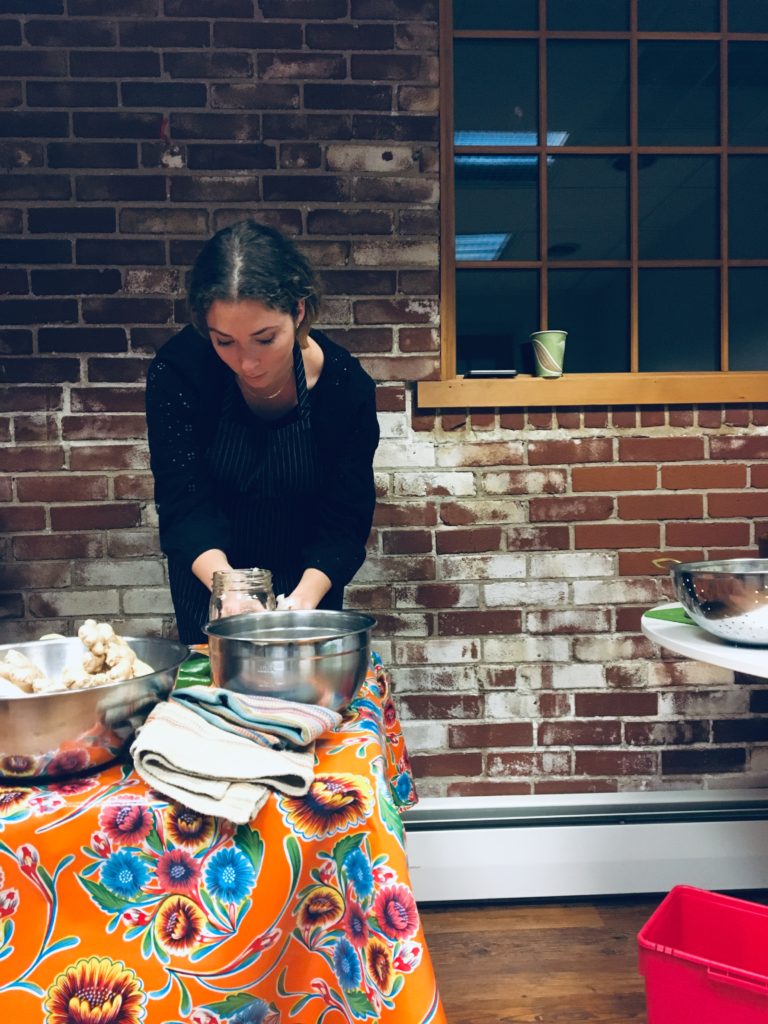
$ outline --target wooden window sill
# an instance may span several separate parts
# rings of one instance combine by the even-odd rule
[[[418,407],[424,409],[527,407],[557,407],[727,404],[768,402],[768,372],[734,372],[625,373],[565,374],[561,378],[544,379],[522,374],[512,379],[475,379],[455,378],[417,382]]]

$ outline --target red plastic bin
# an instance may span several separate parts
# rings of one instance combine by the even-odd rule
[[[768,1024],[768,907],[680,884],[671,890],[638,934],[639,968],[645,979],[647,1024]]]

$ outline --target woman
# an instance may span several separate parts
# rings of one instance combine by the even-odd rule
[[[247,219],[220,231],[204,245],[191,272],[188,300],[192,324],[170,339],[157,355],[149,368],[146,398],[149,443],[162,548],[168,559],[170,585],[180,639],[189,644],[203,641],[214,571],[258,566],[272,571],[275,594],[284,593],[293,609],[341,608],[344,588],[363,563],[375,502],[372,461],[379,437],[374,383],[354,358],[312,326],[318,314],[318,293],[312,268],[291,242],[273,229]]]

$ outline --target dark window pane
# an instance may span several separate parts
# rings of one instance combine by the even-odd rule
[[[640,31],[693,32],[719,32],[719,0],[638,0],[638,27]]]
[[[629,291],[629,271],[620,269],[602,270],[551,270],[548,279],[548,322],[551,327],[568,331],[564,370],[568,373],[609,372],[630,372]]]
[[[463,154],[455,156],[456,228],[456,260],[532,260],[538,257],[538,158],[534,155],[496,155]]]
[[[768,42],[731,42],[729,46],[729,140],[731,145],[768,145]]]
[[[711,371],[720,370],[719,271],[713,268],[691,269],[666,269],[640,269],[639,274],[639,367],[641,371]]]
[[[713,156],[693,157],[650,157],[643,161],[642,154],[639,163],[639,255],[641,259],[713,259],[719,257],[719,171],[718,158]]]
[[[729,161],[729,257],[733,259],[768,259],[768,194],[766,188],[768,181],[768,156],[730,156]]]
[[[569,30],[584,31],[588,30],[609,31],[620,31],[629,29],[629,0],[571,0],[547,0],[547,28],[553,30]]]
[[[768,4],[763,0],[729,0],[728,7],[728,23],[729,31],[734,32],[759,33],[768,32]]]
[[[538,116],[537,43],[533,40],[457,40],[454,49],[454,116],[456,145],[534,145],[538,142],[537,129]]]
[[[729,275],[729,370],[768,370],[768,305],[765,298],[768,293],[768,268],[763,267],[733,268]]]
[[[574,41],[559,40],[548,43],[548,133],[563,133],[565,145],[622,145],[628,143],[628,44],[622,41]]]
[[[666,41],[641,41],[638,45],[638,68],[639,144],[644,145],[716,145],[719,141],[719,65],[718,44],[713,41],[688,42]]]
[[[629,255],[628,240],[628,183],[626,170],[613,157],[562,156],[551,157],[548,166],[549,208],[548,256],[553,259],[571,258],[581,260],[608,259],[627,259]]]
[[[459,375],[470,369],[516,368],[526,370],[521,356],[527,351],[529,335],[539,328],[538,273],[534,270],[459,270],[456,275],[457,366]]]
[[[507,0],[503,4],[497,0],[453,0],[453,13],[454,29],[490,29],[535,30],[538,26],[538,9],[537,0]]]

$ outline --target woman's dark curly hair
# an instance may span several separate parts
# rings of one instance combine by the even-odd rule
[[[298,327],[297,336],[302,348],[307,346],[309,328],[317,318],[320,303],[319,288],[311,265],[292,242],[275,229],[249,219],[238,222],[219,231],[205,244],[192,267],[188,290],[188,302],[192,323],[203,336],[208,337],[207,314],[212,304],[218,300],[230,302],[248,299],[258,301],[271,308],[296,317],[300,301],[304,300],[304,316]]]

